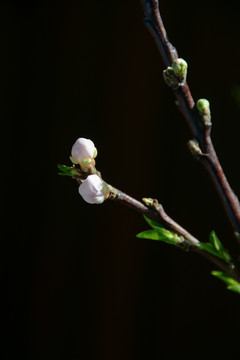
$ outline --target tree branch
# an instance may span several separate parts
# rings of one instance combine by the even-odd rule
[[[211,136],[211,124],[205,124],[196,109],[195,103],[192,96],[186,81],[176,88],[172,87],[172,90],[176,98],[179,109],[182,113],[190,129],[192,135],[199,145],[200,152],[198,158],[203,164],[210,176],[229,219],[237,239],[240,237],[240,204],[238,199],[231,188],[221,166],[212,143]],[[158,0],[142,0],[142,4],[145,12],[146,17],[144,21],[154,38],[156,42],[164,63],[166,67],[171,66],[173,61],[178,58],[177,52],[173,45],[169,42],[166,31],[163,24],[160,13]]]
[[[233,278],[238,281],[240,281],[240,274],[233,262],[224,261],[204,250],[200,241],[175,221],[167,215],[162,205],[157,202],[159,201],[148,198],[143,199],[144,203],[139,201],[134,198],[115,188],[111,185],[102,180],[103,184],[105,184],[107,191],[105,199],[109,199],[131,208],[132,209],[146,216],[151,219],[161,223],[169,230],[175,233],[179,237],[180,241],[176,246],[182,249],[190,250],[203,256],[220,269]],[[89,170],[84,170],[80,167],[67,167],[63,165],[58,166],[64,172],[60,174],[70,176],[74,179],[81,185],[87,179],[89,175],[97,175],[101,178],[100,172],[93,165]]]
[[[109,199],[113,200],[134,210],[149,217],[149,218],[161,223],[168,229],[172,231],[178,235],[182,238],[182,242],[178,246],[183,249],[186,249],[199,254],[205,258],[213,264],[236,280],[240,282],[240,274],[236,268],[234,267],[232,263],[227,264],[211,254],[201,249],[200,245],[200,241],[170,217],[168,216],[163,207],[157,200],[152,200],[152,205],[148,206],[119,190],[115,188],[108,184],[110,190],[110,194]]]

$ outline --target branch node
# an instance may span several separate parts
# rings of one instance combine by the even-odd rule
[[[184,59],[178,58],[173,61],[171,66],[167,67],[167,69],[163,71],[163,76],[166,83],[169,86],[173,89],[177,89],[179,87],[184,85],[186,81],[188,64],[187,63]]]
[[[189,140],[188,145],[189,150],[190,152],[193,156],[195,158],[198,160],[203,156],[202,150],[200,148],[198,141],[195,139],[191,140]]]
[[[179,80],[177,78],[175,73],[171,67],[167,67],[167,69],[163,71],[163,76],[165,81],[167,85],[173,89],[177,89],[179,86]]]
[[[191,244],[182,236],[180,236],[180,237],[182,241],[175,245],[177,246],[177,247],[186,252],[189,252],[191,249]]]
[[[148,206],[158,211],[160,206],[161,206],[158,202],[158,200],[150,198],[142,198],[142,201]]]
[[[117,189],[113,188],[112,186],[108,184],[108,188],[109,194],[108,199],[110,200],[114,200],[118,198],[118,193]]]

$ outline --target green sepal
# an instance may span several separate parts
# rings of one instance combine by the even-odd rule
[[[199,245],[199,246],[202,250],[206,251],[219,258],[227,262],[230,262],[231,258],[229,254],[224,248],[222,244],[214,231],[213,230],[210,234],[209,238],[209,242],[201,242]]]
[[[59,173],[58,171],[58,175],[65,176],[69,176],[71,177],[79,175],[79,173],[77,169],[73,167],[71,167],[64,165],[58,164],[57,166],[60,171]]]
[[[140,238],[153,240],[162,241],[169,244],[176,245],[182,242],[182,239],[175,233],[165,228],[159,223],[145,216],[144,217],[146,221],[153,229],[154,230],[147,230],[138,234],[137,237]]]
[[[240,283],[227,274],[221,271],[212,271],[211,274],[216,277],[218,278],[227,284],[227,289],[235,292],[240,294]]]

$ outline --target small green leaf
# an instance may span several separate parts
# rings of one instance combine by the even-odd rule
[[[215,256],[220,257],[218,252],[212,244],[208,242],[207,243],[205,242],[201,242],[199,246],[199,247],[205,251],[210,253]]]
[[[143,216],[144,218],[149,225],[154,229],[164,229],[164,228],[161,224],[156,221],[153,220],[144,215]]]
[[[210,234],[209,238],[210,242],[215,248],[218,252],[220,252],[224,249],[223,248],[222,244],[214,231],[213,230]]]
[[[228,289],[235,292],[240,294],[240,283],[227,274],[221,271],[212,271],[211,274],[216,277],[218,278],[227,284],[227,289]]]
[[[231,258],[229,254],[224,248],[222,244],[214,231],[213,230],[210,234],[209,238],[209,242],[201,242],[199,246],[199,247],[217,257],[227,262],[228,262],[232,259]]]
[[[236,284],[238,285],[231,285],[226,288],[228,289],[235,292],[240,294],[240,284]]]
[[[156,240],[165,242],[169,244],[176,245],[182,242],[182,240],[178,235],[173,232],[166,229],[160,224],[157,222],[145,216],[144,217],[147,222],[153,229],[154,230],[147,230],[137,235],[138,238],[142,238]]]
[[[156,231],[152,230],[147,230],[145,231],[144,231],[136,235],[138,238],[149,239],[156,240],[160,240],[159,237],[159,236]]]
[[[162,233],[155,230],[147,230],[143,232],[142,232],[137,235],[138,238],[148,239],[153,240],[162,241],[169,244],[176,245],[177,243],[176,239],[168,237],[169,236],[164,236]]]
[[[71,174],[67,174],[66,172],[58,172],[58,175],[63,176],[73,176]]]
[[[220,271],[212,271],[211,273],[212,275],[217,277],[223,281],[228,285],[234,285],[238,284],[238,282],[230,276],[224,272]]]

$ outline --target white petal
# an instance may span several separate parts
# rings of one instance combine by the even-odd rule
[[[77,159],[77,160],[80,164],[84,158],[88,158],[92,159],[94,155],[95,150],[95,146],[93,142],[89,139],[82,138],[78,138],[74,144],[71,151],[71,154],[73,158]]]
[[[89,175],[85,181],[79,186],[79,192],[85,201],[91,204],[98,204],[102,203],[105,199],[106,194],[103,192],[104,184],[103,180],[98,176],[96,175]]]

